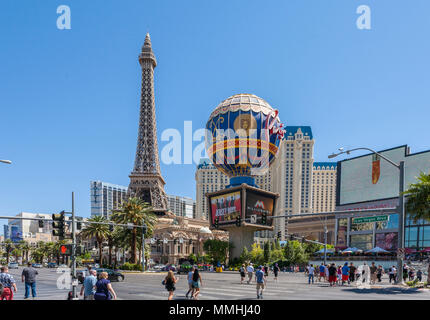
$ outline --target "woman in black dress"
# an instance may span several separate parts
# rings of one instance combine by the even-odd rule
[[[174,271],[170,270],[167,275],[164,281],[163,282],[167,291],[169,292],[169,295],[168,300],[172,300],[175,289],[176,289],[175,286],[176,283],[179,279],[175,277],[173,272]]]

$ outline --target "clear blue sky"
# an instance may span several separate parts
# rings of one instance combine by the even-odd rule
[[[77,215],[88,216],[90,212],[89,181],[95,179],[127,186],[133,165],[136,146],[141,76],[137,57],[143,44],[146,32],[150,32],[154,51],[158,60],[155,77],[158,134],[169,127],[182,130],[184,121],[192,120],[194,129],[203,127],[212,110],[224,99],[236,93],[253,93],[263,98],[280,111],[281,120],[287,125],[311,125],[315,139],[315,161],[327,161],[327,155],[341,146],[350,147],[365,146],[382,149],[409,143],[413,152],[430,149],[428,130],[430,85],[429,1],[360,0],[200,1],[77,1],[26,1],[19,0],[0,2],[0,159],[11,159],[14,165],[0,164],[0,214],[15,215],[21,211],[54,212],[70,208],[71,191],[75,191]],[[161,169],[166,181],[166,193],[195,197],[194,165],[162,165]],[[372,30],[358,30],[356,8],[363,3],[372,9]],[[71,30],[58,30],[56,9],[61,3],[71,7]],[[159,141],[160,149],[167,143]]]

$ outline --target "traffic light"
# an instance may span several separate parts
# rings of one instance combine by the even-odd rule
[[[215,218],[214,225],[214,226],[217,230],[219,227],[219,218],[217,218],[219,217]]]
[[[261,222],[264,226],[265,225],[267,224],[267,213],[265,212],[263,212]]]
[[[143,223],[142,230],[143,235],[145,235],[147,232],[147,226],[148,225],[144,224]]]
[[[237,216],[236,221],[236,226],[239,227],[241,226],[241,216],[239,216],[241,215]]]
[[[82,228],[82,222],[77,222],[76,224],[76,228],[77,230],[81,230]]]
[[[44,221],[42,220],[38,220],[38,222],[39,228],[43,228],[44,226]]]
[[[60,254],[65,255],[72,255],[72,246],[71,244],[67,244],[65,245],[61,245],[60,248]]]
[[[112,232],[114,231],[114,226],[110,224],[109,227],[109,231]]]
[[[278,239],[281,239],[282,235],[282,232],[280,231],[278,231],[277,236]]]
[[[52,214],[52,220],[54,220],[52,224],[53,230],[52,232],[53,236],[58,236],[60,240],[63,240],[65,237],[65,213],[66,212],[62,211],[58,214]]]

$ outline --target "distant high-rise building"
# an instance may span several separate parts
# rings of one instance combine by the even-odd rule
[[[168,205],[170,211],[177,216],[187,217],[188,218],[195,218],[195,201],[192,199],[187,197],[183,197],[171,195],[167,195]]]
[[[39,241],[53,241],[52,230],[52,223],[44,221],[43,228],[40,228],[38,220],[16,219],[12,216],[8,221],[8,225],[4,225],[5,239],[10,239],[14,242],[18,242],[22,240],[32,243],[36,243]],[[44,213],[39,213],[21,212],[14,217],[26,218],[30,218],[51,219],[52,214]]]
[[[111,215],[112,211],[119,208],[121,203],[127,199],[127,187],[125,186],[117,185],[100,181],[91,181],[90,184],[91,208],[91,216],[103,216],[108,219]]]
[[[313,167],[313,182],[312,187],[313,205],[312,205],[314,213],[325,212],[331,212],[335,211],[336,199],[336,183],[337,163],[325,162],[314,162]]]
[[[314,141],[311,128],[310,126],[286,126],[285,138],[281,143],[277,158],[273,166],[274,186],[273,191],[280,194],[276,211],[276,215],[280,215],[304,213],[312,213],[312,183],[313,153]],[[281,231],[283,239],[288,227],[288,221],[283,218],[275,219],[275,232]]]

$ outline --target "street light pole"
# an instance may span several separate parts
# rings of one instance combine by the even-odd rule
[[[345,151],[341,148],[339,153],[334,153],[328,156],[330,159],[342,154],[350,154],[350,152],[357,150],[366,150],[371,152],[379,156],[388,162],[392,165],[399,169],[399,184],[398,213],[399,217],[398,230],[398,241],[397,264],[397,283],[403,284],[403,280],[402,276],[403,270],[404,239],[404,225],[405,217],[404,190],[404,178],[405,172],[404,165],[404,161],[402,161],[398,164],[387,158],[381,154],[369,148],[361,147]]]

